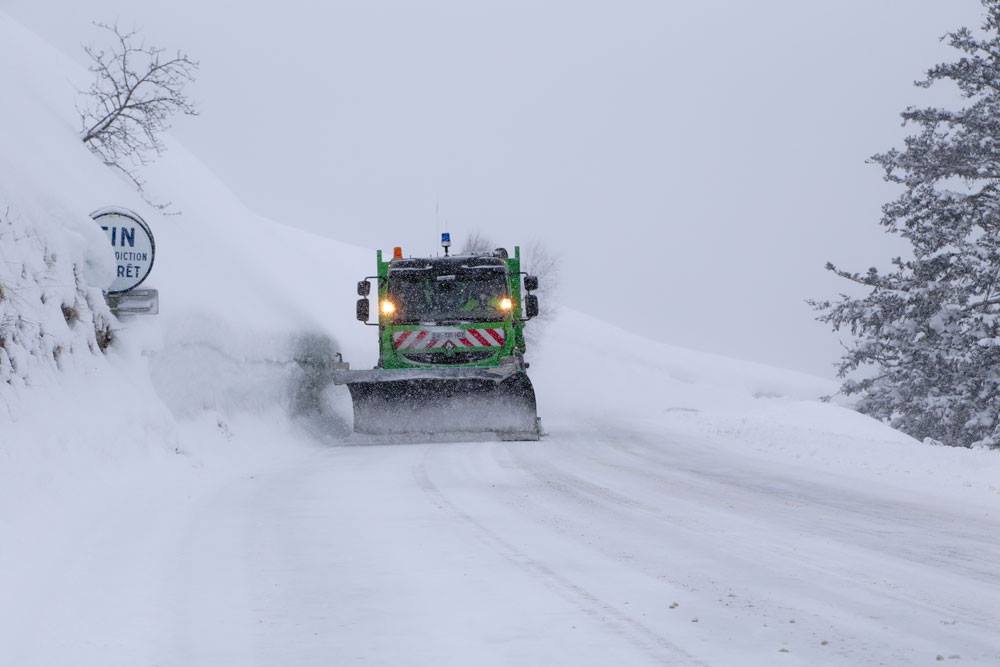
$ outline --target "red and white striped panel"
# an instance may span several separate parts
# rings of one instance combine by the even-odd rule
[[[393,333],[393,340],[394,348],[398,350],[427,350],[441,348],[485,348],[502,347],[505,342],[505,333],[503,328],[474,328],[463,330],[459,329],[449,330],[412,330]]]

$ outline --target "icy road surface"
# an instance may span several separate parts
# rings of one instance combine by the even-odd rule
[[[106,505],[56,536],[41,530],[27,550],[37,558],[4,563],[4,585],[20,602],[1,606],[0,643],[10,665],[52,665],[72,655],[75,665],[409,665],[932,664],[940,657],[970,665],[1000,662],[1000,519],[988,508],[919,497],[790,464],[776,464],[688,437],[583,427],[556,431],[541,443],[498,443],[330,446],[300,441],[262,464],[232,473],[223,484],[215,472],[194,487],[141,483],[105,493]]]

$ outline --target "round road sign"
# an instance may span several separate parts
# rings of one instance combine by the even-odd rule
[[[112,245],[116,262],[116,271],[114,281],[106,291],[110,294],[122,293],[133,289],[142,283],[148,276],[152,268],[155,254],[155,242],[150,228],[139,215],[127,209],[114,207],[109,207],[93,212],[91,216],[105,232]]]

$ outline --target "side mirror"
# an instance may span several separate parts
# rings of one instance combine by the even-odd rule
[[[359,321],[368,322],[370,315],[370,303],[367,298],[357,299],[356,308],[356,316]]]
[[[369,296],[371,287],[370,283],[366,279],[357,283],[357,292],[358,296],[365,297]]]
[[[525,313],[527,318],[530,319],[536,317],[539,313],[539,307],[538,296],[530,294],[524,298],[525,306]]]
[[[538,289],[538,276],[527,275],[524,279],[524,287],[526,291],[533,291]]]

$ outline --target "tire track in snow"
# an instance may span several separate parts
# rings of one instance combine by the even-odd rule
[[[922,565],[932,564],[950,572],[992,586],[1000,586],[1000,573],[991,565],[1000,559],[1000,541],[987,537],[1000,534],[1000,523],[971,516],[957,517],[929,504],[906,503],[853,489],[836,488],[773,472],[779,466],[763,464],[748,470],[736,470],[729,460],[718,460],[699,467],[690,458],[672,457],[665,452],[661,442],[638,433],[622,438],[601,432],[600,443],[638,461],[676,472],[670,480],[676,484],[684,476],[693,490],[700,489],[706,499],[713,497],[710,486],[747,496],[770,505],[769,517],[781,520],[809,532]],[[968,552],[977,554],[978,558],[968,558],[955,548],[942,548],[930,553],[907,546],[908,540],[898,539],[908,534],[915,538],[931,535],[947,534],[951,544],[961,540],[970,544]],[[620,471],[655,481],[661,480],[645,466],[619,466]],[[807,507],[814,512],[809,522],[790,512],[790,508]],[[864,519],[865,527],[849,523],[854,518]],[[821,512],[824,521],[816,522],[816,512]],[[978,525],[975,529],[970,527],[970,521]]]
[[[614,525],[634,523],[637,531],[646,525],[638,514],[654,505],[663,529],[689,531],[690,526],[664,510],[665,503],[692,502],[760,524],[759,530],[814,538],[831,539],[869,559],[879,559],[877,571],[830,569],[822,560],[804,559],[798,548],[785,554],[778,539],[775,551],[756,555],[759,564],[811,588],[823,586],[823,595],[815,599],[837,604],[829,609],[872,619],[881,618],[885,602],[897,606],[902,618],[918,613],[921,621],[950,618],[965,626],[988,631],[995,626],[996,612],[983,616],[984,608],[970,604],[943,606],[935,588],[920,584],[914,568],[931,566],[937,576],[956,585],[970,586],[970,578],[995,589],[997,579],[994,571],[983,578],[989,563],[938,563],[937,548],[931,554],[872,532],[870,522],[884,525],[887,531],[920,530],[921,507],[897,502],[880,508],[881,497],[838,486],[811,488],[806,481],[764,470],[760,462],[747,461],[747,470],[734,468],[731,460],[692,459],[690,447],[677,443],[682,450],[676,457],[663,450],[661,439],[655,442],[642,434],[598,432],[587,437],[595,447],[574,447],[570,458],[540,454],[534,450],[509,446],[504,450],[516,468],[570,500],[603,512]],[[578,539],[589,530],[588,523],[560,517],[544,504],[535,502],[527,509],[522,498],[513,500],[531,518],[610,557],[617,553],[611,544],[600,545],[601,532],[594,533],[594,539]],[[927,533],[962,537],[968,533],[955,516],[945,522],[946,512],[934,510],[928,520],[937,527]],[[565,466],[585,460],[598,466],[599,485]],[[958,641],[980,655],[992,655],[995,649],[970,636]],[[736,555],[725,549],[707,549],[705,556],[732,558]],[[941,620],[953,640],[968,633]],[[626,503],[622,492],[603,485],[614,479],[630,493]],[[766,598],[753,601],[758,609],[768,607]],[[805,612],[793,605],[786,610],[802,617]],[[974,532],[977,544],[991,531]],[[913,634],[904,621],[896,630]],[[615,462],[608,452],[629,458]],[[644,488],[649,496],[634,496],[634,492]],[[898,569],[890,559],[898,558],[904,569]],[[633,561],[650,576],[657,574]],[[948,542],[948,537],[934,537],[935,542]],[[638,480],[627,484],[622,475]],[[602,469],[615,474],[599,474]]]
[[[538,581],[573,605],[593,620],[621,636],[660,664],[702,665],[706,664],[647,626],[554,570],[543,562],[532,557],[506,540],[479,520],[450,501],[430,477],[427,460],[432,452],[441,448],[430,446],[412,472],[417,485],[437,508],[454,516],[471,527],[480,541],[520,570]]]

